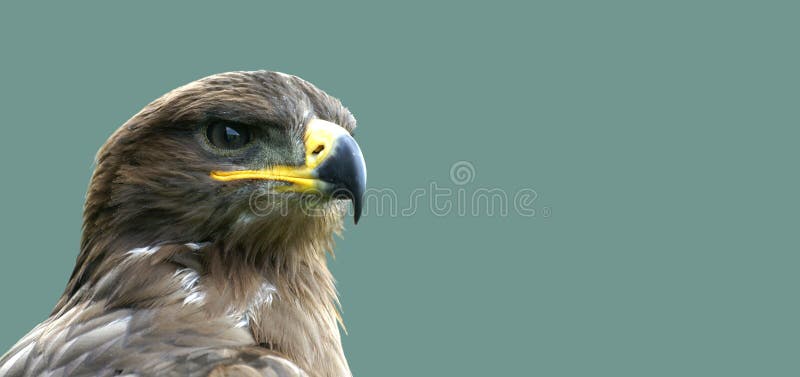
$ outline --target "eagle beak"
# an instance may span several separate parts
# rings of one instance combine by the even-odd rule
[[[293,166],[279,165],[260,170],[211,171],[211,178],[220,181],[251,180],[272,180],[290,183],[289,185],[275,187],[276,191],[287,192],[314,193],[321,194],[334,198],[348,199],[352,201],[354,210],[354,223],[358,223],[362,210],[363,197],[366,187],[366,164],[359,146],[347,130],[333,123],[319,119],[313,119],[307,124],[304,137],[305,149],[305,164],[301,166]]]

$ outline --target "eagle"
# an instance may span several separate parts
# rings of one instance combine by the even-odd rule
[[[355,222],[359,220],[366,184],[366,165],[360,148],[353,136],[357,120],[341,102],[299,77],[271,71],[243,71],[212,75],[172,90],[146,106],[112,134],[99,151],[85,201],[79,256],[64,292],[49,317],[16,343],[0,360],[0,377],[33,376],[294,376],[333,377],[352,376],[341,343],[338,293],[326,260],[334,247],[333,235],[341,234],[351,203]]]

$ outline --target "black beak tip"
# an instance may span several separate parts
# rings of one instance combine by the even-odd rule
[[[333,153],[334,157],[325,162],[317,168],[317,173],[319,178],[331,183],[333,187],[332,197],[336,198],[349,199],[353,203],[354,215],[354,224],[357,224],[361,218],[366,187],[366,165],[362,154],[358,145],[352,137],[347,136],[338,143]]]
[[[353,200],[354,212],[354,224],[357,225],[361,216],[362,209],[361,206],[361,201],[360,199],[358,200]]]
[[[355,186],[347,186],[345,187],[341,187],[335,190],[331,197],[342,199],[350,200],[353,204],[354,216],[354,224],[358,224],[362,213],[363,199],[364,192],[363,187]]]
[[[361,164],[357,170],[353,180],[350,183],[351,196],[350,198],[353,204],[354,216],[354,224],[357,225],[362,214],[363,205],[366,188],[366,169],[359,150],[358,156],[361,161]]]

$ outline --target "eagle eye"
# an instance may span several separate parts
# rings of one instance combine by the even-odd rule
[[[242,148],[250,142],[252,138],[252,134],[251,130],[248,126],[228,123],[215,123],[207,126],[206,134],[208,141],[215,147],[225,150],[233,150]]]

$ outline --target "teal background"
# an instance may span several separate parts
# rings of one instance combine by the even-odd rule
[[[797,376],[800,332],[798,294],[798,114],[800,9],[793,2],[689,1],[550,1],[524,5],[506,2],[486,4],[406,2],[354,4],[178,3],[73,5],[5,2],[0,6],[0,155],[1,187],[0,348],[6,349],[49,314],[71,271],[79,242],[81,208],[95,152],[114,129],[149,102],[170,89],[211,73],[243,69],[271,69],[299,75],[343,100],[360,121],[357,136],[368,160],[370,187],[394,189],[402,199],[433,181],[450,188],[535,189],[537,216],[435,216],[423,201],[414,217],[368,215],[339,241],[332,267],[338,280],[349,335],[343,340],[355,376],[480,376],[505,374],[545,376]],[[463,159],[475,167],[474,181],[462,187],[451,184],[450,165]]]

